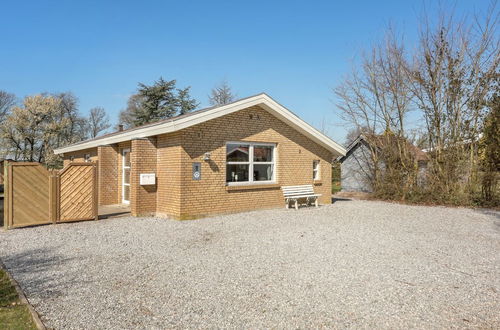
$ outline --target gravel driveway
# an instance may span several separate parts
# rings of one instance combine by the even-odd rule
[[[48,327],[59,329],[188,328],[307,328],[315,327],[361,328],[500,328],[500,212],[437,207],[409,206],[369,201],[342,201],[330,206],[293,210],[280,209],[245,213],[184,222],[150,218],[125,218],[13,230],[0,233],[0,257],[20,284]]]

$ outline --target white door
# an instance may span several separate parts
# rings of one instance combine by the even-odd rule
[[[131,169],[130,156],[130,149],[123,149],[122,152],[122,203],[129,204],[130,202],[130,173]]]

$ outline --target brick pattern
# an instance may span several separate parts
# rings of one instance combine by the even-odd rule
[[[99,205],[111,205],[120,203],[118,199],[118,155],[119,157],[117,145],[106,145],[104,146],[99,146],[97,150],[99,162],[98,163],[98,177]]]
[[[65,153],[63,159],[63,166],[65,167],[71,162],[71,158],[73,157],[73,161],[76,162],[84,162],[85,160],[85,156],[86,154],[90,154],[90,160],[94,162],[98,160],[98,155],[97,148],[89,148],[91,149],[86,149],[73,152]]]
[[[157,137],[157,158],[158,162],[157,171],[157,183],[158,187],[157,194],[157,215],[162,216],[172,216],[178,218],[182,215],[180,214],[181,206],[181,186],[182,188],[181,173],[183,169],[181,162],[181,156],[183,152],[181,144],[182,132],[176,132],[171,134],[161,135]]]
[[[181,178],[180,193],[178,188],[170,190],[170,184],[164,186],[159,182],[158,208],[163,212],[181,218],[191,218],[205,215],[284,206],[284,201],[280,186],[287,185],[313,184],[312,172],[313,160],[320,160],[321,180],[315,184],[315,192],[323,195],[320,199],[320,203],[325,204],[331,203],[331,166],[332,154],[322,147],[259,107],[253,107],[191,127],[181,131],[180,141],[181,145],[180,160],[171,159],[170,162],[180,163],[180,174]],[[272,142],[277,144],[276,177],[277,185],[252,189],[233,190],[226,186],[226,141]],[[164,166],[163,161],[169,158],[164,145],[169,139],[168,135],[158,138],[159,166]],[[202,179],[198,181],[192,179],[192,162],[200,162],[202,166]],[[174,145],[170,148],[170,158],[179,156]],[[203,161],[204,152],[211,152],[211,161]],[[174,200],[168,211],[166,206]],[[174,207],[180,207],[174,212],[170,212]]]
[[[131,214],[134,216],[138,216],[155,215],[157,206],[156,204],[157,188],[156,184],[140,186],[140,173],[157,173],[157,157],[156,138],[145,138],[143,139],[136,139],[131,141],[131,189],[130,196]]]

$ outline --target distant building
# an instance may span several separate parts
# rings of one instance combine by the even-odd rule
[[[342,191],[351,192],[365,192],[369,193],[374,191],[371,185],[374,165],[372,154],[372,150],[379,148],[384,142],[383,136],[372,136],[371,141],[376,141],[374,145],[370,145],[367,138],[363,135],[361,135],[349,145],[346,151],[346,155],[339,158],[341,165],[341,185]],[[427,168],[428,158],[427,154],[420,149],[409,142],[406,142],[408,150],[412,153],[417,163],[419,174],[419,181],[422,181]]]

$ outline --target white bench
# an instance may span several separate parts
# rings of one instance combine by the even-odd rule
[[[290,208],[289,207],[290,202],[294,202],[295,209],[298,210],[299,201],[305,201],[308,206],[313,200],[317,208],[318,206],[318,198],[322,194],[315,194],[314,189],[312,185],[300,185],[298,186],[283,186],[282,189],[286,204],[286,208]]]

